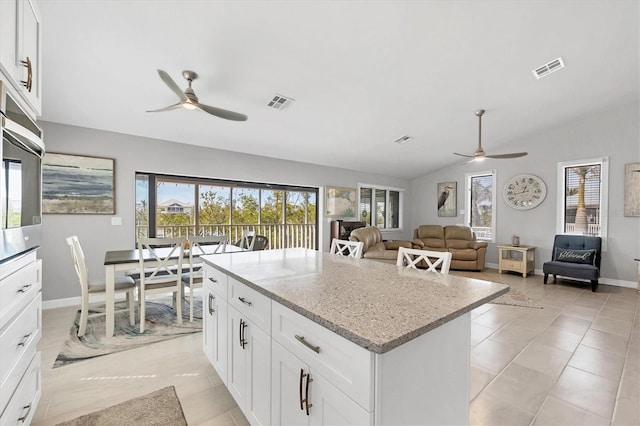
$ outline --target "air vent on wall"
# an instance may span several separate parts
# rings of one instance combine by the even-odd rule
[[[286,108],[292,103],[296,100],[277,94],[273,97],[273,99],[269,101],[268,106],[280,110],[282,110]]]
[[[564,63],[561,57],[560,57],[552,61],[539,67],[532,71],[535,77],[539,79],[548,75],[564,67]]]
[[[414,137],[413,136],[405,135],[395,140],[394,142],[400,144],[404,144],[414,139]]]

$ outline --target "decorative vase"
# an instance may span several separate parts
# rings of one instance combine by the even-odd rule
[[[520,240],[519,236],[514,234],[512,237],[512,246],[517,247],[520,245]]]

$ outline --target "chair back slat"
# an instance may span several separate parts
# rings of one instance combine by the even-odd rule
[[[74,264],[74,268],[78,277],[82,292],[84,294],[88,292],[88,269],[85,261],[85,257],[77,236],[74,235],[66,238],[67,243],[70,247],[71,254]]]
[[[397,266],[406,266],[407,268],[418,269],[418,265],[422,262],[427,266],[427,271],[438,273],[445,275],[449,273],[452,255],[452,252],[440,252],[414,249],[410,249],[403,247],[398,248]]]
[[[140,270],[150,269],[144,259],[146,250],[154,260],[156,264],[152,266],[149,274],[144,273],[139,277],[142,283],[152,282],[156,283],[165,282],[169,283],[175,281],[177,285],[180,281],[180,276],[182,272],[182,267],[186,238],[181,237],[177,238],[138,238],[138,245]],[[172,265],[177,265],[177,269],[171,269]]]
[[[364,244],[360,241],[361,242],[342,240],[335,238],[331,241],[330,253],[333,254],[355,258],[361,258]]]

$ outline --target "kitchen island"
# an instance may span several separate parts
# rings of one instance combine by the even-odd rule
[[[468,423],[470,310],[509,291],[506,285],[451,275],[443,276],[363,259],[352,259],[306,249],[285,249],[210,256],[204,256],[205,272],[203,347],[214,367],[250,422],[256,424],[461,424]]]

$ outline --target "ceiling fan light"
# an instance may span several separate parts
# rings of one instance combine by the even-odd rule
[[[193,104],[189,102],[185,102],[181,105],[185,108],[189,110],[194,110],[198,108]]]

